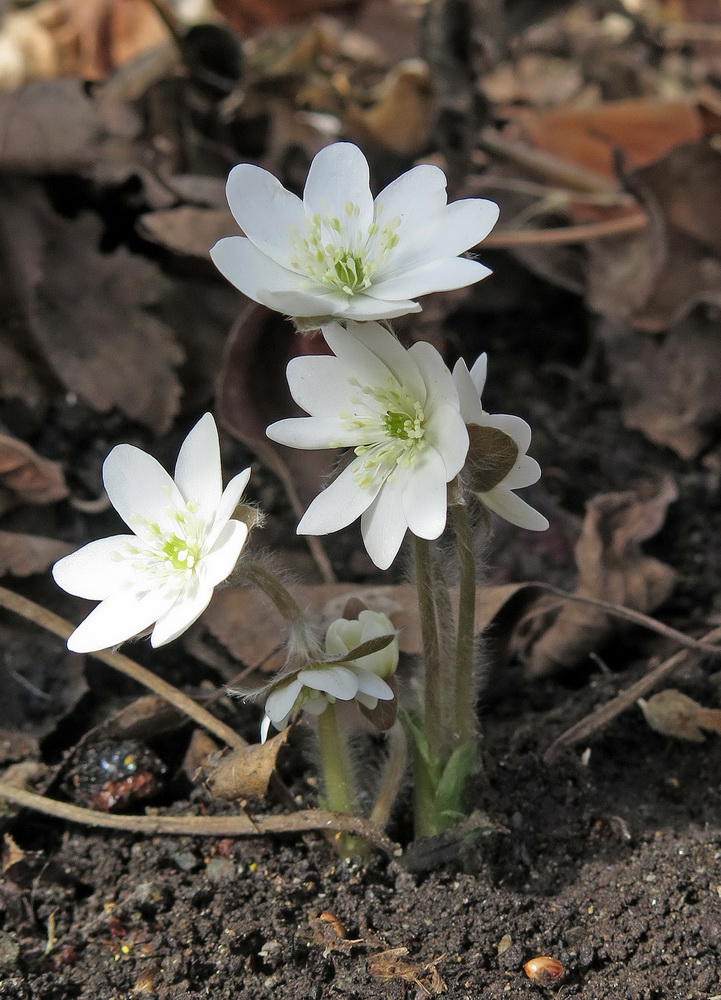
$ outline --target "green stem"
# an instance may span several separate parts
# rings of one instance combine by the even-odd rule
[[[447,755],[451,752],[453,744],[453,735],[457,730],[456,721],[455,690],[456,686],[455,659],[455,645],[454,614],[448,585],[436,550],[431,549],[430,555],[431,565],[431,575],[436,613],[436,625],[438,633],[439,653],[439,684],[443,697],[441,707],[442,714],[441,723],[443,732],[447,737],[445,744]],[[446,692],[452,693],[450,697]]]
[[[354,775],[347,738],[338,713],[336,704],[329,704],[325,711],[317,717],[318,735],[321,759],[321,767],[325,792],[326,806],[330,811],[359,815],[358,800]],[[334,843],[342,857],[363,857],[367,852],[367,846],[357,838],[346,835],[340,835]]]
[[[424,717],[423,729],[430,757],[435,761],[445,760],[448,754],[448,734],[444,732],[444,694],[442,682],[440,659],[440,646],[431,559],[430,543],[416,536],[414,540],[415,574],[421,633],[425,666]]]
[[[476,732],[475,719],[475,700],[476,694],[474,672],[476,574],[473,533],[467,507],[464,503],[451,506],[452,522],[456,537],[459,566],[459,601],[457,621],[455,707],[455,731],[459,745],[474,741]]]

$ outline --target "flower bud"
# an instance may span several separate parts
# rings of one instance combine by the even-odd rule
[[[381,612],[362,610],[357,619],[337,619],[330,624],[326,637],[326,652],[332,656],[340,656],[354,649],[363,643],[375,638],[395,633],[395,629],[388,616]],[[398,640],[395,638],[387,647],[348,663],[373,672],[384,680],[393,675],[397,668],[399,656]]]

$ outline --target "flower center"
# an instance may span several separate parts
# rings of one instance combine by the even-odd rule
[[[352,414],[340,414],[341,419],[346,421],[349,428],[355,430],[362,429],[367,435],[367,443],[355,448],[356,459],[353,463],[355,481],[362,487],[370,487],[378,478],[385,479],[400,465],[411,465],[428,444],[425,438],[425,416],[421,403],[413,397],[392,377],[385,386],[377,387],[362,386],[356,379],[351,380],[351,384],[359,388],[359,394],[350,397],[350,402],[357,406],[359,412]],[[367,415],[361,415],[364,410]]]
[[[166,522],[162,525],[139,516],[134,519],[133,528],[138,540],[128,541],[112,556],[117,561],[128,559],[135,578],[140,577],[157,585],[168,585],[179,589],[185,586],[197,570],[197,565],[203,554],[204,543],[209,526],[197,513],[197,503],[192,501],[180,507],[169,506],[167,510],[172,527]]]
[[[325,289],[351,297],[370,287],[372,275],[382,264],[399,239],[396,231],[400,223],[400,218],[392,219],[386,224],[381,223],[382,207],[377,205],[374,221],[364,230],[359,227],[360,206],[350,201],[345,204],[344,218],[316,213],[305,220],[304,232],[293,226],[288,236],[288,243],[291,249],[291,267],[308,278],[310,287],[319,284]]]

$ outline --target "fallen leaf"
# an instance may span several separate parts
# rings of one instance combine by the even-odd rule
[[[237,228],[228,208],[217,209],[185,205],[180,207],[144,214],[138,221],[138,232],[145,238],[183,256],[189,256],[208,262],[208,250],[220,239]]]
[[[211,769],[206,772],[206,783],[213,796],[231,801],[247,798],[261,799],[265,797],[271,777],[274,771],[278,754],[290,734],[290,728],[287,728],[274,737],[261,744],[254,744],[230,751]]]
[[[621,151],[626,166],[632,168],[644,166],[662,157],[675,147],[702,138],[703,123],[697,108],[689,103],[664,101],[641,98],[606,103],[592,108],[557,108],[545,114],[523,121],[523,131],[536,147],[585,168],[614,179],[617,175],[614,159],[616,149]]]
[[[580,537],[575,549],[580,581],[573,592],[581,596],[605,600],[645,613],[652,611],[669,597],[675,585],[676,575],[672,568],[642,552],[641,543],[656,534],[663,524],[668,507],[677,497],[677,490],[671,479],[667,478],[656,484],[646,484],[637,490],[599,495],[588,503]],[[539,623],[539,611],[545,607],[549,612],[553,605],[552,601],[544,599],[528,613],[536,629],[527,654],[527,672],[530,677],[539,677],[574,667],[608,638],[617,626],[601,609],[570,604],[563,605],[549,628],[546,619]]]
[[[18,503],[47,504],[64,498],[69,494],[62,469],[60,465],[40,456],[28,445],[18,439],[5,434],[0,434],[0,511],[4,511]]]
[[[183,758],[182,769],[188,779],[193,783],[198,779],[198,775],[207,767],[210,756],[220,754],[220,746],[206,733],[200,729],[194,729],[187,749]]]
[[[218,12],[226,19],[232,27],[242,35],[250,33],[263,27],[282,25],[307,18],[321,11],[347,6],[356,0],[213,0],[213,4]]]
[[[168,430],[178,410],[181,388],[175,369],[184,358],[171,330],[153,314],[167,283],[157,266],[121,247],[111,254],[99,251],[103,225],[98,218],[88,213],[75,220],[63,219],[52,210],[39,187],[24,183],[5,187],[0,198],[0,237],[11,253],[13,286],[35,345],[65,388],[83,397],[94,408],[104,413],[116,407],[130,418],[150,426],[160,434]]]
[[[683,459],[692,459],[716,440],[721,411],[721,385],[717,374],[721,371],[721,343],[718,317],[705,309],[700,308],[673,326],[661,337],[642,334],[610,322],[600,321],[597,330],[606,348],[611,380],[620,394],[624,423],[628,428],[639,430],[651,441],[671,448]]]
[[[73,551],[75,547],[64,542],[45,537],[4,531],[0,531],[0,575],[9,575],[24,577],[37,573],[45,572],[54,562]]]
[[[637,703],[641,708],[648,725],[657,732],[696,743],[704,742],[705,738],[702,728],[721,734],[721,710],[704,708],[690,697],[675,689],[666,689],[654,695],[647,700],[640,698]]]
[[[364,146],[370,143],[391,151],[399,156],[418,156],[429,144],[433,116],[433,93],[427,65],[419,59],[411,59],[392,68],[373,96],[373,103],[367,108],[352,102],[340,113],[350,139]]]

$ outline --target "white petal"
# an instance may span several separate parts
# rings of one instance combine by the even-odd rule
[[[323,416],[337,416],[338,412],[350,410],[349,396],[357,394],[357,388],[349,383],[348,378],[357,377],[356,371],[336,357],[326,356],[303,356],[292,359],[287,366],[286,375],[291,394],[298,405],[309,414]]]
[[[226,522],[212,548],[201,559],[203,585],[211,589],[227,578],[234,569],[248,535],[248,528],[245,523],[235,520]]]
[[[374,501],[383,484],[379,482],[366,487],[360,487],[353,479],[355,462],[349,466],[320,494],[312,502],[306,511],[297,528],[297,534],[324,535],[338,530],[350,524],[360,516]]]
[[[290,681],[281,683],[270,692],[266,700],[265,711],[277,729],[280,721],[286,719],[292,711],[296,701],[303,687],[302,683],[296,675]]]
[[[232,284],[250,298],[270,308],[274,308],[274,295],[281,293],[299,295],[302,302],[304,290],[309,282],[307,278],[288,267],[284,267],[262,252],[246,237],[227,237],[217,242],[210,251],[211,258],[222,275]]]
[[[214,530],[231,518],[242,497],[244,491],[251,475],[251,468],[249,467],[238,474],[230,480],[222,494],[220,500],[217,510],[214,525]]]
[[[483,412],[478,392],[466,365],[465,361],[461,358],[456,363],[453,370],[453,376],[458,394],[463,420],[467,423],[481,423]]]
[[[433,345],[423,341],[419,341],[411,346],[407,352],[420,374],[427,389],[426,417],[430,416],[439,405],[448,404],[454,407],[457,413],[461,410],[457,389],[452,375],[439,353]]]
[[[374,384],[384,385],[389,371],[407,392],[423,406],[427,393],[426,383],[415,361],[411,351],[405,349],[390,331],[376,322],[361,323],[349,322],[344,333],[339,333],[339,327],[323,328],[324,337],[339,358],[344,359],[349,365],[353,363],[349,335],[362,345],[377,358],[386,370],[384,377],[379,370]],[[361,373],[356,370],[356,376],[363,384],[366,372]]]
[[[359,691],[355,700],[371,711],[376,709],[378,702],[378,698],[369,696]]]
[[[343,317],[348,309],[349,301],[347,296],[341,294],[325,293],[324,286],[318,285],[302,291],[285,291],[274,288],[270,291],[263,292],[264,299],[257,299],[277,311],[292,317],[317,319],[317,325],[321,326],[323,322],[334,317]],[[308,287],[308,280],[304,278],[300,280],[304,289]]]
[[[393,561],[399,550],[407,529],[407,523],[403,512],[402,501],[403,478],[395,472],[384,484],[374,503],[370,505],[361,518],[361,530],[365,546],[374,564],[381,569],[387,569]]]
[[[359,215],[352,220],[353,227],[365,234],[373,220],[373,201],[370,189],[368,164],[364,155],[356,145],[346,142],[336,142],[320,150],[311,163],[304,191],[303,200],[307,216],[312,217],[316,212],[322,216],[337,217],[344,229],[349,217],[346,213],[346,204],[351,203],[359,207]]]
[[[315,716],[319,716],[328,708],[329,704],[328,698],[323,694],[319,694],[304,703],[303,707],[303,711]]]
[[[263,745],[267,740],[271,723],[272,721],[268,715],[264,715],[261,725],[260,734],[260,741]]]
[[[362,623],[358,620],[335,619],[328,627],[325,640],[325,648],[328,656],[343,655],[360,644],[362,640]]]
[[[520,488],[524,488],[537,482],[540,478],[541,474],[541,470],[537,461],[529,456],[525,455],[520,460],[502,481],[499,485],[507,489],[515,490]]]
[[[355,672],[350,668],[342,666],[324,666],[315,668],[309,667],[301,670],[298,677],[306,687],[326,693],[340,700],[347,701],[354,698],[358,690],[358,679]]]
[[[213,416],[207,412],[192,429],[181,446],[176,465],[174,479],[186,502],[194,501],[198,503],[198,514],[207,522],[212,523],[220,500],[222,489],[222,477],[218,431]]]
[[[470,377],[476,389],[479,399],[482,398],[487,376],[487,355],[484,351],[475,361],[470,371]]]
[[[59,586],[72,595],[92,600],[102,600],[108,597],[126,581],[131,573],[130,560],[114,558],[126,543],[137,543],[137,537],[133,535],[117,535],[91,542],[56,562],[52,570],[53,577]]]
[[[368,435],[360,430],[347,427],[346,422],[336,417],[300,417],[283,419],[272,424],[266,429],[266,436],[277,443],[304,450],[312,450],[356,446],[365,442]]]
[[[360,668],[356,668],[356,674],[358,681],[358,691],[364,694],[385,701],[393,699],[394,695],[392,688],[380,677],[376,674],[370,671]]]
[[[361,385],[378,386],[387,384],[391,372],[383,359],[376,350],[382,342],[382,338],[374,337],[373,331],[381,330],[385,337],[393,340],[400,346],[392,335],[374,322],[369,324],[350,322],[345,326],[334,322],[321,327],[325,341],[341,363],[345,372],[351,372]],[[413,376],[417,384],[420,380],[415,369]],[[406,365],[401,360],[400,365],[406,370]],[[390,350],[398,357],[391,344]],[[425,388],[420,389],[425,394]]]
[[[546,530],[549,526],[548,520],[541,514],[516,495],[508,490],[496,487],[494,490],[478,495],[480,500],[490,509],[514,525],[536,531]]]
[[[174,526],[172,512],[174,507],[183,506],[183,499],[172,478],[152,456],[129,444],[121,444],[112,449],[103,466],[103,478],[105,489],[114,508],[132,530],[137,524],[137,518],[141,517],[152,523],[156,523],[168,530]]]
[[[499,216],[499,207],[495,202],[484,199],[464,199],[449,204],[442,212],[437,230],[434,236],[434,243],[437,249],[438,256],[451,256],[463,253],[476,246],[488,235],[495,225]]]
[[[159,618],[151,635],[151,645],[156,648],[171,642],[188,629],[200,616],[204,612],[211,600],[213,593],[213,587],[198,587],[192,595],[186,592],[181,595],[171,609]]]
[[[230,209],[243,232],[258,249],[281,265],[289,266],[292,253],[288,238],[293,226],[302,232],[305,225],[305,213],[302,201],[295,195],[285,189],[275,176],[268,171],[253,164],[240,164],[232,169],[227,180],[226,192]]]
[[[519,455],[524,455],[527,451],[531,441],[531,429],[527,422],[518,416],[507,414],[498,414],[490,415],[484,414],[481,425],[495,427],[512,438],[518,447]]]
[[[396,318],[408,314],[416,313],[422,311],[422,306],[414,301],[405,299],[390,301],[374,297],[372,284],[367,293],[356,294],[349,301],[341,317],[364,322]]]
[[[143,632],[171,607],[175,598],[159,590],[146,591],[142,597],[138,597],[135,592],[124,590],[103,600],[78,627],[69,638],[67,644],[69,649],[76,652],[92,652],[117,645]]]
[[[439,454],[444,463],[446,472],[446,482],[450,482],[461,470],[465,463],[469,448],[469,435],[463,418],[454,405],[448,403],[442,403],[433,412],[427,424],[426,432],[429,443]]]
[[[413,464],[406,474],[403,489],[402,500],[404,516],[410,530],[418,536],[427,539],[439,538],[445,528],[447,513],[446,469],[441,457],[435,450],[428,448]]]
[[[491,274],[491,270],[480,262],[463,257],[439,258],[437,254],[434,259],[407,270],[398,270],[393,276],[381,277],[371,285],[372,292],[380,298],[385,298],[390,300],[412,298],[434,292],[462,288],[477,282]]]
[[[446,206],[446,176],[440,168],[429,164],[422,164],[406,172],[389,184],[376,198],[376,211],[380,211],[380,225],[386,224],[396,218],[401,219],[397,231],[399,241],[396,250],[413,245],[416,239],[424,237],[424,233],[429,227],[433,227]]]

